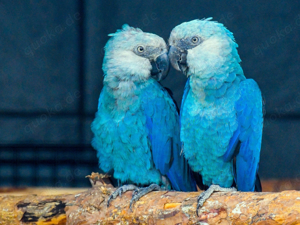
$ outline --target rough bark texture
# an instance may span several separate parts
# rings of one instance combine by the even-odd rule
[[[106,224],[219,224],[300,224],[300,192],[296,191],[287,191],[276,193],[243,193],[239,192],[229,193],[214,193],[210,199],[206,202],[200,211],[200,215],[198,218],[195,213],[196,205],[196,200],[199,192],[186,193],[180,192],[154,192],[147,195],[135,204],[132,213],[129,209],[129,203],[132,192],[124,193],[122,197],[112,201],[111,205],[108,209],[106,206],[108,196],[114,189],[114,188],[99,186],[77,194],[57,195],[28,195],[20,196],[4,195],[0,196],[0,224],[10,225],[25,224],[47,225],[54,224],[58,225],[67,224],[77,225]]]

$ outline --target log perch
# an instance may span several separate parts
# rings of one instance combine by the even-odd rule
[[[123,196],[112,201],[110,207],[106,207],[108,196],[116,189],[106,186],[98,186],[76,194],[52,195],[26,195],[22,196],[4,195],[0,195],[0,224],[11,225],[23,224],[48,225],[52,224],[59,225],[67,224],[70,225],[115,224],[207,224],[300,224],[300,191],[286,191],[275,193],[244,193],[240,192],[224,193],[214,193],[211,197],[200,210],[199,217],[197,217],[195,211],[197,198],[200,192],[190,192],[190,193],[167,191],[153,192],[141,198],[133,207],[132,213],[129,208],[129,203],[132,192],[128,192],[122,195]]]

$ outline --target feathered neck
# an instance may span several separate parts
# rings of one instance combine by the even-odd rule
[[[189,69],[187,76],[191,78],[191,80],[198,80],[198,87],[202,87],[204,89],[218,89],[225,82],[232,82],[232,74],[240,76],[240,79],[245,79],[243,71],[240,65],[241,60],[236,49],[238,45],[232,40],[230,38],[226,39],[213,38],[208,41],[189,51],[187,57]]]

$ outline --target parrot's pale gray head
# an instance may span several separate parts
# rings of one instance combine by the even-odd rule
[[[107,43],[105,47],[105,55],[103,65],[104,76],[114,76],[121,80],[141,81],[146,80],[150,77],[154,77],[158,80],[165,78],[169,69],[169,60],[167,54],[167,46],[164,40],[160,37],[154,34],[144,32],[137,28],[133,28],[125,24],[122,29],[113,34],[110,34],[111,38]]]
[[[207,78],[213,76],[214,70],[217,71],[224,72],[223,69],[227,73],[231,70],[235,70],[235,67],[239,67],[240,59],[236,49],[238,45],[236,44],[232,33],[223,26],[223,24],[217,22],[211,21],[211,18],[201,20],[193,20],[189,22],[185,22],[175,27],[170,34],[169,43],[170,46],[169,53],[170,62],[175,69],[181,71],[188,76],[195,74],[202,74],[200,75]],[[225,68],[223,64],[230,64],[233,62],[232,68],[229,67]]]

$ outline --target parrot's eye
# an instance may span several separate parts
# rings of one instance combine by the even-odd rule
[[[196,36],[191,39],[191,40],[193,44],[197,44],[199,41],[199,37]]]
[[[137,50],[139,53],[143,53],[144,51],[144,47],[143,46],[139,46],[138,45]]]

